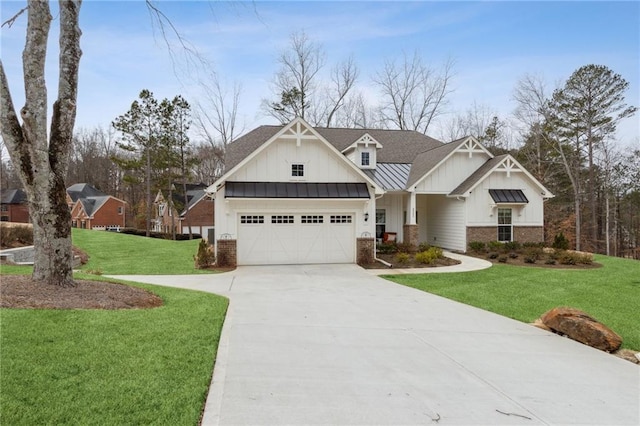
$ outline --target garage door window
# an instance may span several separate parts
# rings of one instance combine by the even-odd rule
[[[350,215],[331,215],[330,218],[330,223],[352,223],[352,216]]]
[[[294,217],[291,215],[275,215],[271,216],[271,223],[274,224],[293,224],[294,222]]]
[[[323,222],[323,218],[325,218],[321,215],[302,215],[301,218],[301,223],[304,224],[322,224]]]
[[[241,224],[263,224],[264,222],[264,216],[260,215],[242,215],[240,219]]]

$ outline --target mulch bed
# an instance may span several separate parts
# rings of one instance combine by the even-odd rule
[[[76,280],[77,287],[61,287],[33,282],[30,275],[3,275],[0,279],[0,307],[5,308],[36,309],[103,309],[107,310],[122,309],[144,309],[162,306],[163,302],[160,297],[143,289],[126,285],[100,281]]]
[[[391,264],[392,268],[399,269],[422,268],[431,268],[456,265],[461,263],[460,261],[445,257],[437,260],[432,264],[426,264],[415,261],[412,256],[406,263],[398,263],[396,260],[396,254],[377,254],[376,257],[385,261]],[[375,262],[374,264],[364,265],[360,265],[366,269],[389,269],[387,266],[379,262]]]

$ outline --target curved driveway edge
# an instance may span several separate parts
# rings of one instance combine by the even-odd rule
[[[303,265],[289,266],[241,267],[230,273],[214,275],[168,276],[120,276],[116,278],[214,292],[230,298],[229,313],[225,320],[213,379],[202,422],[207,425],[294,424],[368,425],[477,424],[547,424],[636,425],[640,423],[640,369],[636,365],[562,337],[498,315],[381,279],[354,265]]]

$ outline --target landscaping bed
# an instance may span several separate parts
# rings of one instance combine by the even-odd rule
[[[461,262],[444,256],[443,251],[440,247],[432,246],[423,243],[418,246],[414,246],[402,243],[391,243],[387,244],[378,244],[376,248],[376,258],[384,262],[374,261],[360,265],[366,269],[407,268],[428,268],[457,265]],[[391,265],[390,268],[387,264]]]

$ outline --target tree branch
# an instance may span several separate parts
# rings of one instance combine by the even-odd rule
[[[28,6],[26,7],[25,7],[19,11],[12,17],[3,23],[2,23],[1,27],[4,27],[6,24],[10,29],[12,26],[20,15],[21,15],[26,11],[28,10]]]

